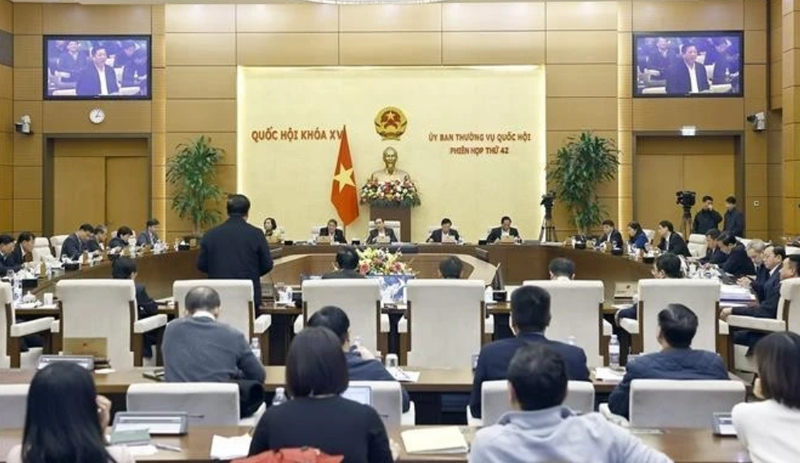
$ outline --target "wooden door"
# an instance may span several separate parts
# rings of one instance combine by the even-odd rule
[[[63,157],[55,156],[54,161],[54,235],[68,234],[74,231],[83,223],[95,224],[104,222],[106,211],[106,160],[102,157]]]
[[[111,231],[125,225],[137,230],[141,230],[148,218],[150,191],[148,170],[149,166],[147,157],[107,157],[105,173],[106,183],[106,200],[105,223]]]

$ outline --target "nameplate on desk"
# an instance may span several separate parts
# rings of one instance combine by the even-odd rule
[[[389,237],[385,236],[377,236],[375,242],[378,244],[390,244],[391,242]]]
[[[514,236],[508,235],[503,235],[505,236],[501,236],[497,243],[502,244],[512,244],[516,243],[516,239]]]
[[[456,243],[456,241],[454,237],[452,236],[442,236],[442,238],[441,242],[444,244],[451,244]]]
[[[330,236],[319,236],[316,241],[318,245],[319,244],[331,244],[332,241]]]

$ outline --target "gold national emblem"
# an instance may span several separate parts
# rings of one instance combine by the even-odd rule
[[[399,140],[401,136],[405,133],[407,125],[407,119],[403,112],[398,108],[389,106],[384,108],[379,111],[374,121],[375,129],[377,133],[381,136],[382,140]]]

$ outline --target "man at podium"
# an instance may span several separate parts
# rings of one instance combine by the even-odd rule
[[[374,221],[375,228],[369,232],[366,242],[369,244],[381,244],[395,243],[399,241],[396,236],[393,229],[384,227],[386,226],[382,218],[376,218]]]
[[[320,229],[319,232],[319,236],[324,237],[330,237],[330,241],[333,243],[337,243],[346,244],[346,239],[344,233],[341,229],[338,229],[338,222],[334,219],[330,219],[327,224],[327,226]]]
[[[501,226],[492,229],[487,238],[487,243],[492,243],[513,237],[515,241],[520,241],[520,236],[518,230],[515,228],[511,227],[512,219],[508,216],[503,216],[501,219]]]
[[[460,237],[458,231],[452,228],[452,222],[448,217],[441,220],[441,228],[433,231],[426,241],[435,243],[460,242]]]

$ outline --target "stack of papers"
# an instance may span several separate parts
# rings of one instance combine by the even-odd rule
[[[229,460],[246,457],[248,455],[252,437],[246,434],[241,436],[229,437],[214,435],[212,439],[210,454],[211,459],[218,460]]]
[[[456,426],[425,429],[418,429],[405,431],[400,434],[402,438],[406,453],[411,454],[434,454],[439,453],[443,454],[468,453],[468,445],[460,429]]]
[[[749,301],[754,299],[753,295],[752,295],[748,289],[735,285],[722,285],[720,289],[720,299],[727,301]]]
[[[398,367],[390,367],[386,368],[396,381],[403,382],[418,382],[421,372],[407,371],[402,369]]]
[[[612,369],[608,367],[599,367],[595,369],[595,379],[599,381],[608,382],[619,382],[623,379],[625,372]]]

